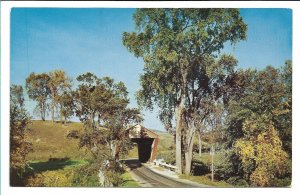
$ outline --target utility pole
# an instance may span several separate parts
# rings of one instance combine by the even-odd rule
[[[214,181],[214,157],[215,151],[214,146],[211,146],[210,154],[211,156],[211,181]]]

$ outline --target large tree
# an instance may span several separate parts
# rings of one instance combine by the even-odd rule
[[[12,85],[10,89],[10,184],[13,186],[20,186],[24,185],[24,181],[23,174],[25,170],[26,164],[26,156],[31,150],[31,144],[26,136],[26,132],[28,131],[28,124],[30,120],[29,114],[27,112],[24,107],[24,99],[23,90],[22,86],[16,85]]]
[[[75,111],[74,106],[75,108],[75,103],[74,96],[75,96],[73,91],[67,90],[69,91],[64,91],[59,97],[59,101],[60,113],[61,119],[62,117],[65,124],[66,124],[68,118],[69,118],[73,115]],[[62,118],[61,121],[62,123]]]
[[[139,110],[132,108],[128,108],[129,100],[127,96],[128,94],[127,90],[123,82],[114,83],[114,80],[108,77],[99,78],[91,73],[87,73],[77,77],[77,79],[80,83],[75,95],[76,101],[76,114],[85,125],[86,131],[81,140],[81,146],[85,146],[89,148],[94,157],[98,158],[99,155],[103,156],[108,154],[113,159],[118,160],[120,151],[120,148],[126,148],[123,143],[128,142],[129,137],[126,134],[126,127],[134,122],[139,122],[141,119]],[[110,152],[106,154],[103,152],[108,149]],[[101,146],[103,150],[99,150]]]
[[[68,100],[66,98],[66,94],[65,92],[70,90],[71,86],[72,86],[71,79],[67,77],[66,73],[62,70],[55,70],[49,73],[49,75],[50,79],[48,83],[48,86],[50,90],[51,102],[51,117],[53,122],[54,122],[55,108],[57,108],[60,103],[60,101],[64,100]],[[62,123],[63,113],[65,116],[66,112],[65,110],[60,110],[60,115],[61,121]],[[65,95],[64,96],[64,97],[61,96]],[[67,101],[63,102],[66,103],[66,102]]]
[[[269,66],[265,69],[261,71],[251,70],[246,71],[244,90],[243,93],[235,94],[229,104],[227,121],[229,125],[227,133],[228,147],[234,146],[233,154],[231,154],[231,161],[234,174],[238,173],[237,176],[242,178],[251,184],[257,186],[276,186],[284,184],[275,183],[282,179],[287,181],[290,176],[291,143],[291,63],[289,60],[282,70]],[[290,185],[285,182],[285,185]]]
[[[104,186],[106,182],[113,185],[118,185],[120,170],[118,163],[120,154],[126,154],[131,146],[131,142],[127,131],[128,125],[141,121],[140,113],[138,109],[130,108],[128,107],[129,103],[128,94],[126,87],[123,82],[116,82],[112,79],[108,77],[99,78],[90,72],[77,77],[79,84],[78,88],[75,93],[76,102],[76,114],[84,124],[85,128],[85,132],[80,139],[80,147],[86,147],[92,154],[96,163],[95,166],[100,167],[97,171],[101,170],[101,174],[104,174],[105,179]],[[104,166],[104,162],[106,162],[106,166]]]
[[[182,156],[184,153],[185,163],[185,173],[189,175],[191,166],[191,157],[195,126],[193,116],[195,112],[201,108],[202,98],[207,98],[206,95],[210,94],[211,87],[222,90],[216,82],[220,79],[223,83],[233,71],[232,67],[237,63],[231,56],[223,56],[217,63],[214,59],[223,47],[226,42],[235,43],[246,38],[246,33],[247,27],[237,9],[138,9],[134,15],[134,20],[137,28],[137,32],[123,32],[123,44],[137,57],[142,57],[144,61],[144,73],[140,79],[142,89],[137,93],[140,105],[152,110],[155,103],[160,109],[160,117],[168,129],[173,125],[171,121],[175,116],[176,122],[176,164],[178,168],[178,172],[182,173]],[[214,79],[212,75],[218,75],[215,69],[223,71]]]
[[[141,121],[140,113],[139,110],[132,108],[128,108],[129,100],[127,96],[128,94],[127,90],[123,82],[114,83],[114,80],[108,77],[99,78],[90,72],[77,77],[77,79],[80,83],[76,92],[75,91],[76,107],[76,114],[85,125],[86,132],[81,139],[81,146],[88,147],[95,158],[99,158],[99,155],[103,157],[113,159],[117,161],[119,158],[119,154],[127,151],[127,146],[130,141],[128,136],[126,134],[126,129],[131,123]]]
[[[279,122],[276,122],[276,128],[279,130],[279,134],[281,139],[282,140],[284,149],[288,152],[291,157],[292,153],[292,62],[291,60],[287,60],[281,70],[281,78],[283,83],[284,89],[284,94],[283,98],[284,100],[282,104],[281,105],[283,109],[284,107],[285,112],[280,115],[277,115],[277,116],[276,120]]]
[[[30,99],[37,101],[37,107],[40,113],[41,118],[44,122],[45,120],[45,119],[47,108],[47,99],[49,98],[50,94],[50,90],[49,85],[50,79],[49,75],[45,73],[39,74],[31,73],[26,79],[26,87],[27,93]]]

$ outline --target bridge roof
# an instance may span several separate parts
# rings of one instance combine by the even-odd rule
[[[130,139],[131,138],[158,138],[159,136],[157,134],[150,130],[139,124],[137,124],[133,126],[128,129]]]

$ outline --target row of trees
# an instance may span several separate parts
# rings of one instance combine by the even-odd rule
[[[228,157],[231,174],[229,171],[227,176],[237,176],[256,186],[268,186],[289,185],[291,177],[292,139],[292,65],[291,61],[287,61],[281,69],[277,69],[270,66],[261,71],[249,70],[245,71],[245,83],[243,93],[233,96],[228,108],[227,124],[226,131],[227,137],[226,148],[233,149]],[[290,180],[280,185],[283,180]]]
[[[291,158],[291,71],[291,61],[287,61],[282,70],[269,67],[262,71],[250,70],[236,70],[237,62],[233,55],[219,54],[225,43],[233,44],[246,39],[247,26],[241,17],[238,9],[137,9],[133,17],[136,27],[136,32],[123,32],[123,43],[126,48],[137,57],[144,58],[144,74],[140,77],[141,88],[137,94],[138,104],[144,108],[152,110],[156,104],[160,111],[159,117],[164,124],[166,129],[176,134],[176,164],[179,173],[190,174],[193,157],[194,138],[197,131],[199,136],[204,130],[220,132],[216,134],[212,133],[212,139],[215,143],[218,139],[213,136],[222,134],[222,141],[226,143],[224,148],[231,152],[228,158],[229,162],[226,178],[235,176],[241,178],[254,185],[269,186],[276,179],[286,176],[290,177],[290,173],[285,165]]]
[[[31,73],[26,80],[26,88],[29,98],[37,102],[37,106],[36,108],[40,114],[42,120],[45,121],[46,114],[49,109],[51,112],[51,116],[53,123],[55,119],[55,113],[58,113],[60,116],[60,121],[64,120],[66,123],[67,118],[73,115],[73,107],[74,107],[71,95],[71,91],[72,83],[71,79],[67,76],[65,72],[61,70],[56,70],[49,73],[43,73],[39,74]]]
[[[111,78],[107,77],[99,78],[95,75],[91,73],[82,74],[77,77],[78,84],[77,89],[72,90],[72,83],[70,78],[61,69],[48,73],[43,73],[39,74],[31,73],[26,80],[26,87],[29,98],[36,101],[42,121],[44,120],[48,107],[51,112],[52,121],[54,121],[56,110],[60,114],[60,118],[66,122],[67,118],[76,115],[84,125],[84,133],[80,136],[79,147],[84,147],[93,155],[93,171],[97,172],[101,170],[105,177],[104,185],[117,185],[119,181],[118,177],[114,177],[121,169],[117,168],[120,155],[127,153],[131,147],[131,143],[128,134],[126,130],[130,124],[141,122],[142,118],[139,110],[135,108],[129,108],[129,102],[127,89],[123,82],[116,82]],[[106,162],[106,166],[104,166],[103,162]]]

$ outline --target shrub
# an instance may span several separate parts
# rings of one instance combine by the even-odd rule
[[[67,138],[69,138],[72,139],[70,138],[79,139],[80,138],[80,134],[78,130],[72,130],[67,134]]]
[[[44,182],[44,178],[46,178],[41,174],[34,174],[36,175],[32,175],[28,177],[26,184],[26,186],[31,187],[44,187],[46,186]]]
[[[242,179],[238,177],[232,177],[228,179],[227,180],[226,182],[238,187],[249,187],[249,185],[246,180]]]
[[[79,167],[74,170],[74,173],[72,183],[73,186],[82,187],[95,187],[100,186],[98,174],[99,174],[99,171],[100,167],[95,165],[97,165],[97,163],[90,162],[89,164]]]
[[[270,186],[279,187],[287,187],[291,186],[291,178],[289,177],[288,177],[281,179],[277,179],[277,178],[273,180],[272,185]]]
[[[74,174],[72,170],[68,169],[68,170],[48,171],[46,171],[42,173],[35,174],[31,176],[27,179],[27,183],[26,186],[35,187],[68,187],[73,186],[73,180]]]
[[[72,170],[62,170],[58,171],[48,171],[42,174],[46,177],[44,177],[44,182],[45,186],[50,187],[68,187],[72,186],[72,182],[73,174]]]
[[[49,157],[48,162],[64,162],[70,160],[70,158],[69,157],[66,157],[62,158],[50,158]]]
[[[191,175],[197,176],[204,175],[210,173],[210,169],[208,165],[204,164],[203,162],[198,160],[194,160],[192,163],[192,168]]]

